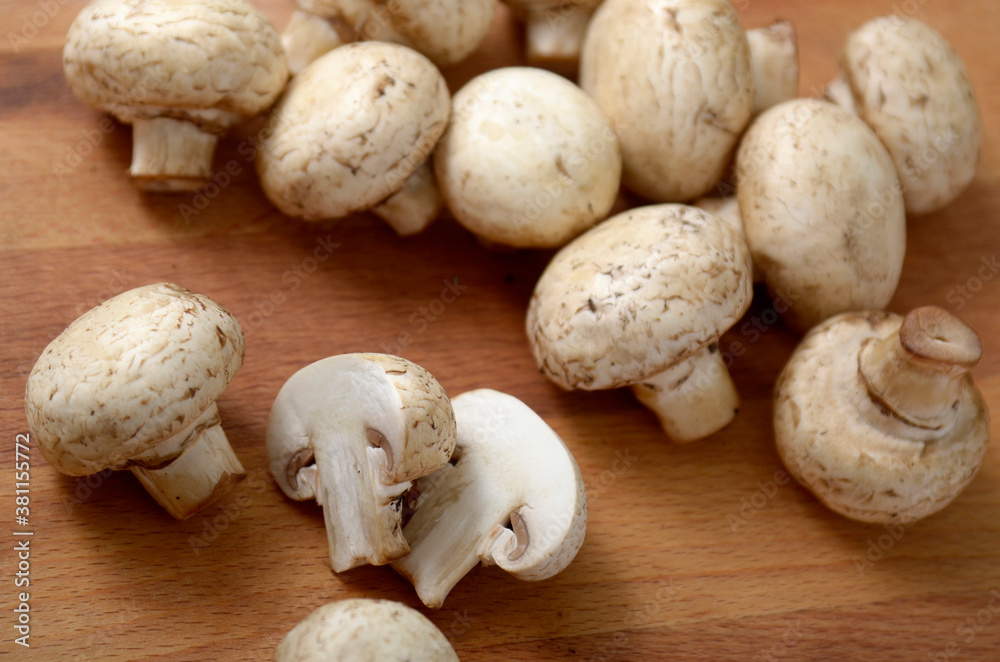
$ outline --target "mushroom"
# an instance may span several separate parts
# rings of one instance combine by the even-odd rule
[[[340,218],[368,209],[385,219],[400,234],[412,234],[425,228],[437,215],[441,204],[427,160],[447,125],[451,100],[443,76],[428,59],[403,45],[369,42],[342,46],[319,58],[289,84],[288,90],[272,111],[268,135],[257,154],[257,167],[264,193],[284,214],[311,221]],[[411,181],[411,175],[422,169],[427,169]]]
[[[619,136],[623,157],[623,184],[634,192],[656,202],[676,202],[694,199],[706,193],[723,175],[740,135],[749,123],[755,96],[748,40],[737,13],[727,0],[667,0],[655,3],[638,0],[607,0],[598,8],[588,28],[581,55],[580,86],[593,97]]]
[[[919,215],[939,210],[955,199],[974,177],[983,135],[982,120],[968,73],[961,58],[942,35],[917,19],[894,16],[872,19],[849,36],[840,58],[841,76],[830,85],[828,96],[871,126],[890,153],[902,184],[907,212]]]
[[[418,51],[440,66],[452,65],[471,55],[486,37],[495,12],[496,0],[353,0],[296,0],[300,9],[294,13],[282,38],[295,74],[299,73],[310,62],[326,52],[348,42],[367,40],[398,43]]]
[[[912,310],[906,317],[884,312],[846,312],[822,323],[805,336],[781,374],[776,389],[774,420],[777,448],[790,473],[832,510],[852,519],[870,523],[913,522],[943,509],[972,481],[984,457],[989,439],[989,416],[986,405],[969,372],[982,355],[979,337],[965,323],[941,308],[925,307]]]
[[[586,497],[581,473],[573,456],[561,439],[535,412],[515,397],[492,390],[480,389],[461,394],[453,400],[458,438],[452,461],[433,474],[417,482],[411,517],[403,530],[412,552],[391,565],[412,582],[424,605],[439,608],[452,588],[477,564],[496,565],[519,579],[536,582],[553,576],[569,566],[584,541],[587,515]]]
[[[63,57],[65,75],[74,94],[88,105],[111,113],[119,120],[134,127],[131,175],[140,189],[161,192],[194,191],[208,184],[217,137],[237,122],[264,112],[276,100],[288,77],[287,64],[277,31],[257,9],[242,0],[94,0],[78,14],[67,34]]]
[[[336,573],[367,563],[381,566],[410,552],[401,528],[403,494],[411,487],[411,482],[446,465],[455,447],[455,422],[451,404],[439,383],[423,368],[399,357],[381,354],[345,354],[322,359],[296,372],[281,389],[271,409],[266,439],[271,471],[283,492],[293,500],[315,499],[323,508],[331,565]]]
[[[510,67],[490,71],[471,80],[454,96],[452,120],[436,151],[434,161],[438,185],[449,209],[460,224],[487,241],[519,247],[559,247],[604,218],[614,204],[620,187],[621,159],[617,136],[594,102],[573,83],[549,71],[525,67]]]
[[[428,619],[419,612],[400,603],[387,600],[361,599],[349,599],[326,604],[315,610],[286,634],[275,651],[274,662],[321,662],[331,660],[342,662],[458,662],[458,657],[445,635]]]
[[[689,442],[709,435],[730,423],[740,403],[718,344],[719,337],[740,319],[751,303],[752,291],[750,254],[740,233],[726,222],[699,209],[673,203],[634,209],[612,217],[571,242],[554,257],[537,283],[527,311],[526,330],[536,362],[543,373],[562,388],[592,390],[630,386],[642,403],[656,413],[667,435],[677,442]]]
[[[802,331],[837,313],[853,310],[882,309],[888,304],[900,279],[906,244],[905,215],[900,187],[891,158],[870,128],[854,116],[829,103],[818,100],[797,99],[772,108],[758,118],[743,139],[737,155],[737,194],[746,237],[755,265],[774,295],[793,302],[783,308],[782,316],[792,328]]]
[[[222,429],[216,402],[242,363],[245,343],[238,320],[212,300],[167,282],[128,290],[81,315],[45,348],[29,375],[25,393],[25,407],[30,433],[47,461],[65,474],[81,476],[108,470],[130,469],[152,497],[174,517],[182,520],[215,501],[246,476]]]
[[[548,69],[571,76],[576,72],[581,48],[588,25],[594,12],[603,0],[503,0],[525,25],[525,57],[529,65]]]
[[[777,21],[769,26],[747,31],[755,89],[754,96],[753,114],[757,115],[778,104],[796,98],[798,94],[799,62],[796,31],[793,24],[787,21]]]

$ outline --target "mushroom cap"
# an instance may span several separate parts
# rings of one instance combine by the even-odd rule
[[[727,0],[608,0],[599,7],[591,20],[581,53],[580,86],[594,98],[618,134],[623,151],[623,183],[638,194],[658,202],[688,201],[705,193],[722,178],[736,144],[752,116],[754,92],[748,40],[737,13]]]
[[[962,60],[945,38],[926,24],[916,19],[894,16],[873,19],[851,34],[841,54],[841,71],[851,90],[857,112],[870,125],[891,154],[903,186],[907,212],[927,213],[941,208],[954,199],[974,177],[982,139],[982,120],[968,72]]]
[[[446,127],[450,110],[450,98],[444,77],[426,57],[404,46],[378,42],[364,42],[338,47],[313,62],[290,83],[285,94],[272,111],[270,136],[263,141],[256,160],[262,186],[270,200],[285,214],[312,220],[338,218],[373,207],[395,193],[429,156]]]
[[[564,389],[605,389],[629,385],[658,374],[715,341],[743,315],[752,300],[751,257],[741,234],[728,223],[702,210],[676,203],[638,208],[616,215],[577,238],[557,253],[540,277],[529,305],[526,326],[529,342],[540,370]]]
[[[400,603],[387,600],[361,599],[349,599],[327,604],[317,609],[287,633],[278,646],[274,655],[274,662],[327,662],[334,659],[343,662],[458,662],[458,657],[445,635],[428,619],[419,612]]]
[[[593,100],[573,83],[547,70],[525,67],[510,67],[490,71],[471,80],[454,96],[452,120],[433,157],[437,180],[448,207],[458,221],[470,231],[493,242],[522,247],[559,247],[605,217],[616,200],[620,185],[621,159],[617,136]]]
[[[298,0],[299,6],[313,14],[341,19],[361,39],[397,42],[419,51],[440,67],[459,62],[475,51],[487,35],[495,12],[497,0],[394,0],[388,3],[384,0]]]
[[[210,130],[220,131],[240,118],[254,116],[269,108],[284,87],[289,73],[279,34],[258,9],[242,0],[95,0],[83,8],[69,29],[64,50],[64,71],[73,93],[87,104],[110,112],[123,122],[163,116],[193,121]]]
[[[866,522],[912,521],[935,513],[952,501],[973,479],[985,455],[989,434],[989,417],[983,398],[968,375],[964,376],[954,424],[930,435],[926,429],[909,426],[873,401],[859,373],[859,353],[864,342],[883,339],[899,331],[903,317],[885,311],[840,314],[815,327],[803,339],[779,377],[775,392],[774,423],[778,451],[789,472],[832,510],[853,519]]]
[[[221,395],[240,366],[244,356],[244,339],[238,320],[211,299],[166,282],[128,290],[81,315],[46,347],[28,377],[24,402],[30,430],[45,459],[61,471],[73,475],[88,475],[107,468],[124,468],[129,461],[187,427]]]
[[[891,158],[870,128],[856,117],[826,101],[798,99],[777,105],[761,115],[746,133],[737,156],[737,194],[747,242],[756,265],[771,290],[794,302],[784,317],[791,326],[804,330],[835,314],[849,310],[884,309],[894,293],[901,274],[906,244],[906,220],[900,186]]]

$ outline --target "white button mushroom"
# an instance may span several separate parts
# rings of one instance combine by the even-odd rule
[[[285,214],[310,220],[336,219],[368,209],[384,218],[399,234],[411,234],[425,228],[437,215],[442,205],[426,161],[447,126],[451,99],[443,76],[427,58],[404,46],[369,41],[340,47],[319,58],[289,84],[287,91],[271,113],[269,134],[257,154],[257,167],[264,193]],[[391,197],[397,194],[420,200],[421,204],[393,204]],[[411,176],[422,167],[429,170],[414,180]]]
[[[433,623],[419,612],[400,603],[386,600],[350,599],[327,604],[317,609],[285,635],[275,651],[273,662],[459,662],[456,653],[448,640]]]
[[[730,423],[738,406],[738,396],[716,343],[721,335],[737,322],[750,305],[752,294],[750,254],[740,232],[725,222],[696,208],[670,204],[634,209],[611,218],[571,242],[555,256],[538,281],[527,312],[526,331],[539,369],[562,388],[593,390],[631,386],[637,397],[657,414],[666,433],[676,442],[692,441],[707,436]]]
[[[139,188],[152,191],[194,191],[208,183],[217,136],[240,120],[263,113],[275,100],[287,81],[287,65],[278,33],[258,10],[242,0],[96,0],[83,8],[68,31],[63,57],[65,75],[74,94],[89,105],[109,112],[122,122],[134,125],[131,174]]]
[[[875,312],[841,314],[814,328],[802,341],[782,373],[776,388],[774,422],[778,451],[791,474],[831,509],[854,520],[877,523],[915,521],[945,508],[972,481],[984,457],[989,439],[989,415],[984,401],[968,372],[981,357],[981,342],[973,330],[942,308],[918,308],[903,318],[895,314]]]
[[[451,404],[439,383],[424,369],[400,357],[378,354],[346,354],[320,360],[296,372],[282,387],[271,409],[266,441],[272,474],[285,494],[295,500],[315,499],[323,508],[331,566],[338,573],[366,563],[380,566],[410,552],[401,528],[402,500],[413,479],[430,474],[447,463],[455,447],[455,422]]]
[[[528,65],[542,67],[567,75],[575,74],[584,37],[591,17],[603,0],[503,0],[525,24],[525,55]]]
[[[313,60],[343,43],[365,40],[374,40],[402,44],[420,52],[439,66],[455,64],[473,53],[487,35],[495,12],[496,0],[353,0],[297,0],[300,10],[295,12],[282,37],[294,74],[298,74]]]
[[[969,76],[963,61],[943,36],[917,19],[895,16],[872,19],[850,35],[841,54],[841,76],[831,86],[828,95],[848,110],[856,113],[871,126],[891,155],[902,183],[907,213],[922,214],[939,210],[957,197],[974,176],[982,139],[982,120]]]
[[[28,377],[24,402],[29,428],[44,457],[59,470],[70,475],[87,475],[107,469],[131,469],[153,498],[178,519],[186,518],[219,498],[246,475],[221,428],[216,402],[244,360],[244,339],[237,319],[210,299],[166,282],[126,291],[83,314],[46,347]]]
[[[856,117],[825,101],[800,99],[781,104],[760,115],[746,134],[737,153],[737,194],[746,237],[754,263],[770,289],[793,301],[781,315],[796,330],[806,329],[835,314],[852,310],[883,309],[889,302],[898,284],[904,259],[906,239],[905,213],[899,184],[891,158],[870,128]]]
[[[471,80],[454,96],[452,120],[435,153],[434,164],[440,190],[450,211],[465,228],[491,242],[520,247],[559,247],[604,218],[614,204],[620,187],[621,159],[617,136],[594,102],[576,85],[553,73],[536,68],[512,67],[490,71]]]
[[[421,600],[428,606],[439,608],[452,588],[480,561],[487,566],[495,564],[519,579],[537,582],[563,571],[575,557],[584,540],[587,512],[584,484],[574,457],[556,433],[532,410],[516,398],[487,388],[464,393],[453,399],[458,438],[453,460],[431,475],[416,482],[412,516],[403,529],[412,553],[394,562],[393,567],[412,582]]]
[[[670,0],[656,3],[643,0],[607,0],[598,8],[587,31],[581,56],[580,84],[607,116],[621,141],[624,184],[638,194],[657,202],[681,202],[703,195],[720,179],[749,120],[755,98],[748,40],[737,13],[727,0]]]

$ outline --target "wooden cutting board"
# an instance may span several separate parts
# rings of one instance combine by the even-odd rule
[[[235,163],[235,176],[187,223],[178,210],[193,197],[143,195],[127,179],[131,133],[74,99],[61,76],[61,41],[81,2],[4,0],[0,10],[0,246],[1,503],[6,530],[0,569],[0,657],[40,660],[268,660],[282,635],[318,605],[354,595],[394,599],[422,609],[449,637],[463,660],[822,659],[1000,660],[1000,445],[994,443],[973,485],[946,511],[901,531],[857,524],[833,515],[785,476],[771,440],[770,395],[777,374],[797,339],[769,316],[763,296],[727,340],[746,347],[732,369],[744,405],[734,424],[716,436],[688,446],[672,445],[628,392],[562,393],[537,372],[525,341],[522,318],[532,287],[550,253],[490,253],[447,217],[417,238],[400,239],[374,218],[308,226],[282,217],[268,204],[239,145],[254,129],[248,126],[223,142],[215,164]],[[575,452],[589,490],[590,518],[586,541],[576,561],[560,576],[537,584],[520,583],[494,568],[477,568],[455,588],[440,611],[423,610],[409,585],[389,568],[364,567],[335,577],[328,568],[321,510],[285,499],[265,470],[264,436],[267,412],[280,386],[297,368],[329,354],[389,350],[427,367],[453,395],[478,386],[500,389],[523,399],[549,422]],[[30,449],[30,525],[14,523],[15,435],[27,432],[22,402],[25,377],[44,346],[78,314],[123,289],[168,279],[215,298],[242,320],[247,337],[247,362],[219,403],[224,426],[251,476],[230,498],[182,523],[171,520],[128,473],[80,478],[62,476]],[[962,198],[943,212],[910,220],[908,257],[892,311],[933,303],[958,313],[982,334],[985,357],[973,373],[992,408],[1000,413],[1000,279],[995,279],[1000,228],[1000,64],[997,46],[1000,4],[984,0],[956,2],[899,1],[897,10],[913,13],[945,34],[968,63],[987,125],[979,173]],[[811,95],[834,74],[839,45],[851,29],[870,17],[894,11],[892,2],[736,2],[750,27],[782,17],[796,22],[802,44],[802,94]],[[479,71],[518,61],[517,28],[502,10],[489,40],[473,58],[446,73],[454,89]],[[30,530],[30,588],[17,588],[13,530]],[[30,650],[13,643],[20,591],[30,591]],[[259,3],[280,28],[287,22],[291,0]],[[457,278],[466,288],[453,303],[437,305],[445,281]]]

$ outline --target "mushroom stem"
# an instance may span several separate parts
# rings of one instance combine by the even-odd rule
[[[387,222],[400,236],[410,236],[421,232],[429,226],[439,215],[443,206],[443,199],[435,181],[433,171],[427,160],[404,182],[402,188],[378,205],[373,207],[371,211]]]
[[[337,574],[364,564],[383,565],[409,553],[409,547],[398,527],[403,495],[410,486],[410,481],[394,485],[386,485],[383,479],[383,469],[388,462],[384,449],[367,447],[350,438],[336,441],[317,442],[315,446],[316,464],[319,468],[315,490],[316,500],[323,508],[331,567]],[[363,472],[372,472],[372,477],[362,484],[375,486],[372,491],[360,488],[357,477]]]
[[[974,330],[953,315],[938,307],[923,307],[911,311],[905,318],[899,331],[881,340],[869,340],[859,351],[859,372],[872,398],[896,416],[917,427],[929,429],[941,429],[951,424],[957,415],[962,388],[969,370],[977,363],[981,355],[981,342]]]
[[[151,119],[136,119],[133,124],[133,155],[130,173],[140,189],[153,192],[180,192],[197,191],[208,183],[211,173],[212,160],[218,136],[203,131],[191,122],[163,117]]]
[[[281,37],[282,44],[286,53],[290,74],[295,75],[300,73],[312,62],[326,53],[344,44],[344,40],[336,29],[337,19],[327,19],[312,13],[300,10],[294,10]]]
[[[651,378],[635,384],[631,388],[640,402],[655,412],[668,436],[676,443],[687,443],[707,436],[723,428],[732,420],[739,407],[739,397],[717,345],[712,345],[700,350],[687,359]]]
[[[787,21],[777,21],[769,26],[746,31],[749,43],[755,91],[753,113],[756,115],[773,106],[796,97],[798,93],[799,64],[796,32],[793,24]]]
[[[583,41],[594,8],[576,3],[568,3],[558,7],[536,7],[529,10],[525,18],[526,60],[531,65],[554,70],[560,73],[571,73],[575,71],[578,64]]]
[[[824,95],[825,99],[833,103],[854,116],[858,116],[858,109],[852,92],[850,87],[842,76],[840,74],[828,84]]]
[[[232,487],[246,477],[245,470],[233,451],[221,426],[217,407],[214,403],[189,426],[132,461],[131,470],[155,500],[177,519],[185,519],[220,498]]]

